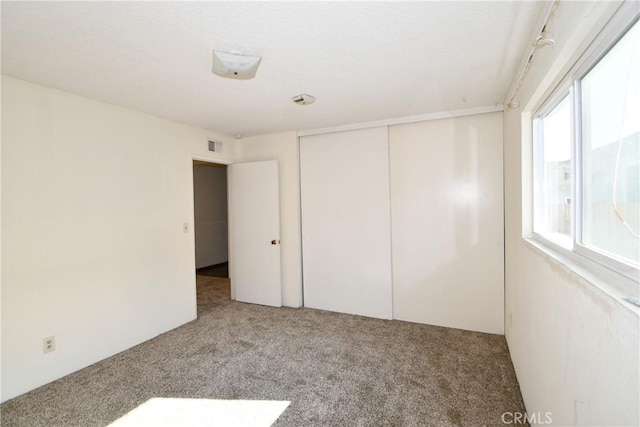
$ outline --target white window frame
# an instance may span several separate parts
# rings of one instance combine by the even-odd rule
[[[533,176],[533,216],[531,220],[529,240],[537,247],[553,256],[558,253],[568,263],[585,273],[585,277],[593,275],[602,280],[626,297],[628,302],[634,299],[633,304],[637,305],[639,290],[638,284],[640,275],[640,270],[636,267],[607,254],[606,255],[583,245],[581,224],[582,216],[582,194],[581,169],[582,165],[581,104],[580,82],[616,44],[639,19],[638,9],[634,2],[625,2],[610,20],[551,93],[532,114],[533,145],[532,168]],[[571,171],[572,175],[571,204],[571,247],[566,247],[536,232],[540,214],[539,210],[541,206],[540,189],[543,163],[540,159],[543,141],[542,142],[541,121],[568,95],[571,106]]]

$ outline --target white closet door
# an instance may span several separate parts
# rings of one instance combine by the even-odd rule
[[[393,289],[394,315],[396,319],[499,334],[504,333],[503,318],[503,250],[502,113],[487,114],[394,126],[390,127],[390,153],[393,254]]]
[[[380,318],[392,319],[391,255],[388,139],[388,127],[376,128],[300,137],[300,161],[303,249],[304,306],[314,308]]]

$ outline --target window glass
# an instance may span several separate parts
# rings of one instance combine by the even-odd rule
[[[620,260],[637,265],[640,257],[640,50],[639,27],[637,22],[626,34],[580,81],[581,99],[582,152],[581,173],[582,180],[581,223],[581,242],[584,246],[602,253],[613,255]]]
[[[565,96],[558,105],[540,120],[540,129],[541,143],[538,162],[539,177],[537,178],[538,190],[538,203],[536,209],[536,232],[555,242],[567,247],[571,246],[571,203],[572,181],[571,148],[571,110],[569,96]]]

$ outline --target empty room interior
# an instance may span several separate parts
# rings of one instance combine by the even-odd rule
[[[483,425],[634,426],[640,425],[640,1],[549,1],[285,2],[131,2],[1,1],[1,353],[0,421],[3,426],[270,426],[476,426]]]

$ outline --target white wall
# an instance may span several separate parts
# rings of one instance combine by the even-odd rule
[[[0,102],[0,403],[2,400],[2,383],[1,378],[3,377],[2,372],[2,356],[3,352],[2,339],[2,321],[3,317],[2,306],[2,243],[2,217],[2,178],[2,122],[1,118],[2,116],[2,102]],[[2,81],[0,78],[0,98],[2,94]],[[1,11],[1,5],[0,7],[0,13]]]
[[[521,114],[542,98],[544,92],[553,88],[553,81],[562,74],[592,38],[616,5],[602,2],[560,2],[551,23],[556,46],[544,48],[538,52],[517,99],[525,109],[505,111],[504,122],[505,156],[506,298],[505,328],[507,341],[528,413],[551,413],[553,424],[558,426],[575,425],[636,425],[640,424],[639,397],[639,332],[638,315],[542,253],[523,240],[523,215],[529,218],[530,183],[521,179],[530,169],[530,146],[522,135],[524,129],[530,136],[530,128],[522,125]]]
[[[238,141],[238,162],[246,162],[268,160],[278,160],[280,171],[281,251],[282,279],[282,304],[291,307],[300,307],[302,303],[302,269],[300,211],[300,196],[298,150],[298,143],[296,134],[294,131],[247,138]]]
[[[193,169],[194,183],[194,196],[196,268],[200,268],[228,262],[228,232],[227,209],[227,168],[214,165],[205,165],[195,164]]]
[[[165,120],[3,76],[2,87],[2,400],[8,399],[100,360],[194,319],[196,315],[193,226],[186,235],[182,229],[183,223],[191,223],[193,218],[192,155],[214,158],[207,150],[207,137],[225,140],[225,152],[218,156],[229,161],[235,157],[235,140],[225,136],[176,124]],[[56,336],[56,352],[42,354],[42,338]]]

